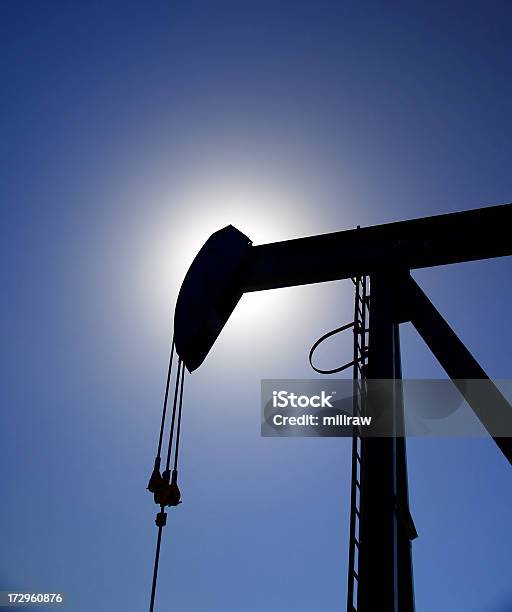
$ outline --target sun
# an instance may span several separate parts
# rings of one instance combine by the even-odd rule
[[[151,235],[151,240],[145,242],[145,250],[140,255],[139,268],[142,274],[139,280],[142,293],[149,302],[151,311],[169,312],[169,306],[173,307],[182,281],[195,256],[211,234],[230,224],[242,232],[255,244],[262,244],[296,237],[305,234],[307,223],[302,202],[296,200],[281,186],[241,180],[226,179],[222,180],[199,181],[178,193],[170,193],[160,208],[161,214],[152,220],[151,227],[144,228],[144,232]],[[247,323],[252,317],[265,317],[282,298],[276,291],[265,297],[253,295],[244,296],[237,308]],[[233,317],[236,324],[240,322],[239,312]]]

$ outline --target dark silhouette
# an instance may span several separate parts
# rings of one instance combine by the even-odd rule
[[[174,322],[177,353],[189,371],[196,369],[204,360],[243,292],[353,278],[356,288],[353,326],[354,340],[353,371],[358,390],[354,414],[375,410],[375,402],[367,401],[365,379],[401,379],[399,325],[407,321],[412,323],[488,431],[495,412],[512,409],[489,380],[492,409],[480,398],[467,391],[464,379],[489,379],[486,374],[410,275],[410,270],[473,260],[512,255],[512,204],[503,205],[251,247],[249,238],[231,226],[214,233],[200,251],[186,275],[177,302]],[[399,611],[412,612],[414,605],[411,542],[418,535],[409,510],[405,438],[396,435],[388,438],[362,438],[355,427],[353,433],[351,518],[347,612]],[[403,400],[400,386],[391,386],[387,396],[379,397],[378,410],[388,412],[397,433],[403,428]],[[149,487],[162,507],[179,503],[179,490],[155,467]],[[497,446],[512,464],[511,438],[494,436]],[[161,531],[159,526],[158,554]]]

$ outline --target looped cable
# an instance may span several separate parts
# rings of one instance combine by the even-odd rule
[[[339,367],[333,369],[329,369],[325,370],[317,367],[312,363],[313,355],[318,346],[322,343],[327,339],[338,333],[340,333],[354,327],[355,323],[353,321],[340,327],[330,331],[319,338],[313,345],[310,350],[309,355],[309,362],[313,370],[318,373],[323,374],[334,374],[342,371],[354,365],[354,360]]]

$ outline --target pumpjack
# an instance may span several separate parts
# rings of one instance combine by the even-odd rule
[[[191,373],[202,364],[241,297],[244,293],[352,278],[355,286],[354,337],[353,378],[362,391],[365,379],[401,379],[399,325],[405,322],[411,322],[486,429],[491,433],[500,451],[512,464],[512,438],[496,435],[491,426],[494,418],[512,409],[481,367],[412,277],[411,270],[512,255],[512,203],[460,212],[254,246],[249,238],[231,225],[213,234],[200,250],[184,278],[175,308],[173,345],[180,360],[182,389],[178,395],[179,368],[174,402],[179,395],[179,419],[181,415],[184,367]],[[366,438],[354,428],[352,443],[352,471],[347,612],[413,612],[414,598],[411,542],[417,535],[409,504],[405,437]],[[401,387],[381,399],[378,409],[387,412],[398,430],[403,424],[404,410]],[[463,379],[486,379],[493,402],[485,401],[462,383]],[[158,543],[159,552],[165,491],[158,489],[154,500],[161,504]],[[354,408],[358,414],[364,411],[365,405],[360,392]],[[160,482],[159,463],[155,462],[152,483]],[[169,483],[168,468],[162,481]],[[177,470],[172,481],[177,488]],[[166,400],[169,386],[168,374]]]

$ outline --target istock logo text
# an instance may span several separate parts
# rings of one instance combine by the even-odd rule
[[[299,395],[295,393],[290,393],[285,390],[281,390],[279,391],[273,391],[272,396],[273,394],[272,404],[274,408],[284,408],[288,407],[299,408],[311,407],[316,408],[333,407],[330,401],[334,395],[327,395],[325,391],[321,391],[321,395],[314,395],[310,396],[306,395]]]

